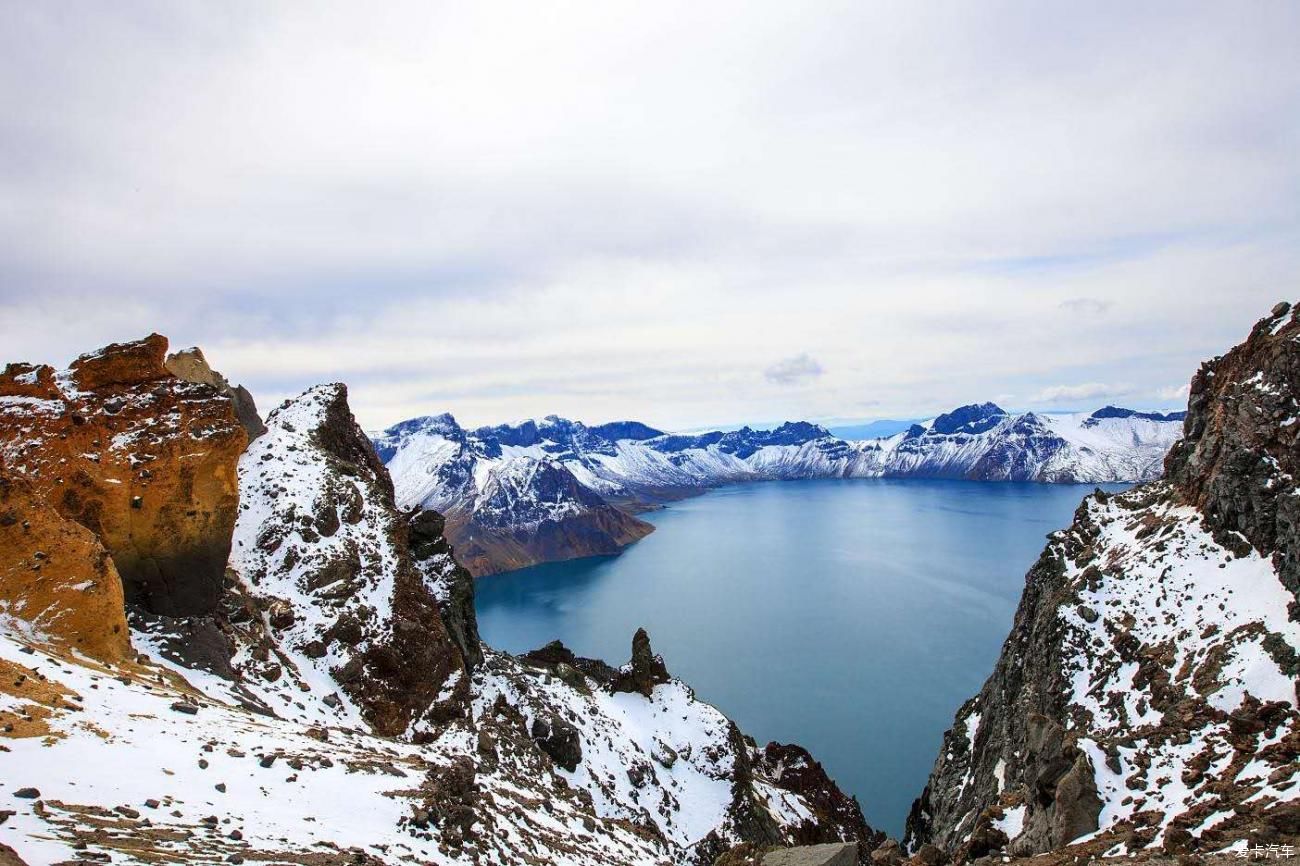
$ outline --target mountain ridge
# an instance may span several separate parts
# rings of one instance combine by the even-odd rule
[[[625,421],[593,426],[554,416],[518,424],[462,428],[449,413],[407,420],[370,436],[393,476],[402,506],[435,508],[448,514],[450,535],[476,577],[545,561],[613,553],[650,532],[653,526],[630,516],[724,484],[762,480],[900,477],[1077,482],[1139,481],[1154,477],[1169,446],[1181,434],[1183,413],[1148,413],[1108,406],[1091,413],[1051,416],[1031,412],[1014,415],[991,403],[965,405],[888,437],[850,441],[832,435],[825,426],[805,421],[786,422],[770,430],[741,429],[698,433],[664,433],[641,423]],[[493,494],[504,486],[512,489],[507,501]]]

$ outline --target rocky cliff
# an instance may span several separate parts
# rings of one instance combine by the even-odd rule
[[[1294,844],[1300,833],[1299,609],[1296,603],[1296,424],[1300,417],[1300,319],[1283,303],[1254,328],[1245,343],[1203,366],[1192,382],[1184,439],[1167,458],[1164,479],[1112,497],[1098,492],[1083,502],[1070,528],[1054,534],[1027,578],[1022,600],[997,666],[982,691],[959,709],[924,792],[908,820],[908,844],[914,851],[929,843],[964,861],[1000,852],[1027,855],[1068,848],[1075,855],[1161,851],[1178,855],[1270,844]]]
[[[707,864],[734,847],[876,839],[855,803],[798,746],[758,745],[670,673],[643,632],[634,637],[632,660],[620,669],[574,656],[558,644],[520,659],[482,646],[473,614],[473,579],[457,562],[437,512],[398,508],[389,474],[353,419],[341,384],[311,388],[254,425],[241,421],[240,395],[192,351],[168,362],[161,337],[87,355],[67,373],[11,364],[0,400],[6,426],[0,487],[0,625],[0,834],[30,865],[80,860],[146,863],[263,861],[320,864]],[[73,468],[87,478],[71,501],[61,495]]]

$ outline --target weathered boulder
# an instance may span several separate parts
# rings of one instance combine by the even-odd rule
[[[247,441],[230,399],[207,385],[187,382],[173,376],[165,367],[166,339],[156,334],[142,340],[110,346],[77,359],[66,374],[55,374],[46,367],[10,365],[0,383],[0,460],[29,481],[33,491],[62,516],[88,528],[112,557],[128,602],[154,613],[172,616],[209,613],[217,605],[237,505],[236,462]]]
[[[171,377],[164,364],[168,342],[165,337],[155,333],[140,340],[123,343],[111,344],[97,351],[80,356],[70,364],[70,380],[77,390],[93,391],[112,386],[124,386],[137,385]]]
[[[575,771],[582,758],[581,741],[578,730],[571,724],[559,718],[534,719],[529,734],[542,750],[554,760],[557,765],[570,772]]]

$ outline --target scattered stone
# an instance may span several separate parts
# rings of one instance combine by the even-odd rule
[[[18,789],[13,792],[13,796],[17,798],[28,799],[38,799],[41,795],[39,790],[33,787],[24,787]]]
[[[784,849],[773,851],[763,856],[762,866],[855,866],[858,862],[858,844],[851,842],[845,843],[841,842]]]
[[[198,714],[198,708],[196,705],[182,701],[177,701],[170,704],[170,709],[177,712],[185,714],[194,715]]]
[[[157,809],[160,805],[160,801],[151,798],[146,800],[143,804],[148,808],[153,809]]]
[[[132,819],[138,819],[140,816],[140,812],[133,808],[122,805],[114,807],[114,811],[123,816]]]

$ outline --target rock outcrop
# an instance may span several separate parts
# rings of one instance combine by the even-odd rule
[[[444,541],[441,553],[429,519],[411,521],[394,505],[391,479],[349,411],[346,387],[337,384],[314,388],[270,413],[267,433],[253,442],[239,464],[241,503],[231,559],[234,580],[266,611],[275,636],[274,651],[236,655],[247,676],[289,680],[310,686],[322,676],[336,684],[350,708],[341,699],[335,714],[341,721],[353,706],[373,729],[387,736],[422,735],[431,726],[463,711],[468,683],[462,653],[444,626],[439,603],[459,610],[458,638],[476,658],[477,630],[451,596],[457,568]],[[248,634],[240,642],[255,646],[263,642]],[[412,521],[419,555],[412,553]]]
[[[230,398],[235,408],[236,414],[251,441],[266,432],[266,427],[258,413],[254,399],[250,392],[241,385],[232,386],[224,376],[210,367],[202,351],[196,347],[177,351],[167,356],[164,366],[175,376],[186,381],[208,385]]]
[[[1241,536],[1261,555],[1272,558],[1283,583],[1297,599],[1290,614],[1300,622],[1300,503],[1296,479],[1300,472],[1300,337],[1299,310],[1283,302],[1275,307],[1271,316],[1258,322],[1245,342],[1222,357],[1203,365],[1191,382],[1183,440],[1173,448],[1166,462],[1166,476],[1178,489],[1181,496],[1204,513],[1208,526],[1226,546],[1237,546]]]
[[[209,612],[217,607],[238,499],[235,465],[248,440],[229,400],[210,386],[177,379],[163,365],[168,341],[154,334],[137,342],[112,345],[77,359],[64,374],[47,367],[12,363],[0,377],[0,459],[12,474],[22,474],[35,493],[63,517],[87,528],[111,555],[128,602],[149,611],[169,615]]]
[[[647,633],[644,628],[638,628],[633,637],[631,659],[629,664],[620,669],[610,685],[611,689],[616,692],[637,692],[646,696],[651,695],[655,686],[669,681],[670,677],[662,657],[654,653]]]
[[[1173,855],[1220,851],[1231,846],[1293,843],[1300,832],[1299,626],[1296,620],[1295,428],[1300,412],[1300,320],[1281,304],[1239,347],[1202,367],[1192,384],[1185,440],[1168,455],[1165,479],[1112,497],[1099,492],[1083,501],[1070,528],[1055,534],[1029,574],[1011,632],[985,688],[958,711],[923,794],[909,815],[907,843],[913,852],[930,842],[964,862],[997,852],[1026,855],[1064,849],[1082,856],[1156,850]]]

